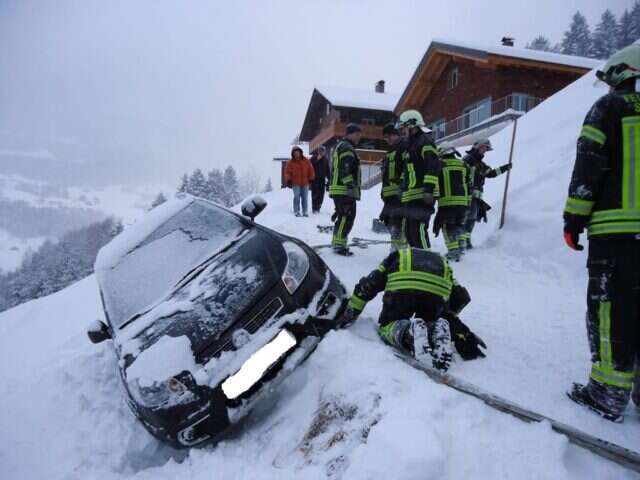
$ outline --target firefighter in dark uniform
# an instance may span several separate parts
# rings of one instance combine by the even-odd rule
[[[430,134],[430,130],[426,128],[420,112],[413,110],[407,110],[400,115],[398,125],[407,142],[406,149],[403,153],[403,167],[401,193],[401,201],[403,206],[404,228],[405,237],[410,246],[429,250],[430,246],[428,231],[429,220],[434,211],[434,204],[438,191],[438,178],[440,173],[441,165],[435,145]]]
[[[489,139],[484,138],[476,141],[463,159],[467,163],[469,170],[469,193],[471,197],[465,225],[465,232],[463,236],[467,249],[472,249],[471,236],[475,224],[481,219],[486,220],[487,211],[491,208],[482,198],[486,178],[494,178],[510,170],[513,164],[506,164],[494,169],[487,165],[483,160],[484,156],[487,152],[493,150]]]
[[[357,124],[349,123],[346,128],[346,135],[338,143],[334,149],[332,156],[331,179],[328,193],[335,203],[335,212],[332,218],[334,222],[332,245],[335,252],[341,255],[347,256],[353,254],[348,248],[348,236],[353,226],[356,215],[356,203],[360,198],[361,179],[360,162],[355,148],[361,140],[361,129]]]
[[[459,312],[471,301],[466,289],[457,283],[445,258],[434,252],[418,248],[407,247],[391,253],[378,267],[358,282],[345,313],[347,323],[351,322],[360,315],[367,302],[384,290],[382,310],[379,317],[378,333],[385,342],[421,361],[431,358],[432,367],[446,371],[452,359],[452,341],[463,359],[468,360],[485,356],[478,346],[487,347],[458,317]]]
[[[402,171],[402,154],[406,146],[398,131],[393,123],[388,123],[383,129],[383,137],[390,147],[390,151],[386,154],[382,164],[382,180],[381,195],[384,206],[379,218],[385,225],[389,231],[391,239],[391,251],[407,246],[402,227],[402,204],[400,198],[400,179]]]
[[[442,144],[439,149],[440,156],[442,163],[442,169],[439,181],[438,211],[434,220],[433,230],[436,237],[441,229],[443,233],[448,252],[446,256],[448,260],[459,261],[466,247],[465,230],[465,220],[470,201],[470,196],[468,192],[468,164],[462,160],[459,152],[449,144]]]
[[[583,250],[578,237],[586,229],[589,241],[588,262],[589,282],[587,292],[587,329],[592,361],[590,376],[587,385],[574,384],[568,395],[573,400],[588,407],[608,420],[621,422],[631,394],[634,381],[634,363],[640,353],[640,62],[640,45],[631,45],[612,56],[596,76],[611,87],[610,92],[595,103],[587,115],[577,143],[577,154],[564,212],[564,238],[570,249]],[[633,396],[634,402],[639,398],[636,391]]]

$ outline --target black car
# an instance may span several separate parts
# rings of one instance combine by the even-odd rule
[[[254,223],[253,218],[267,205],[260,197],[244,203],[242,211],[250,220],[205,199],[182,195],[155,208],[134,226],[128,228],[100,251],[95,267],[107,324],[98,321],[87,333],[94,343],[112,338],[119,361],[119,371],[133,412],[153,435],[177,448],[193,447],[219,439],[228,427],[246,415],[255,404],[309,355],[328,331],[342,326],[340,318],[347,301],[345,288],[316,253],[302,242]]]

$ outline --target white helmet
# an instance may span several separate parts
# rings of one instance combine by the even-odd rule
[[[407,110],[401,114],[397,123],[397,128],[412,127],[416,127],[427,133],[432,131],[427,128],[425,124],[422,116],[420,112],[416,110]]]

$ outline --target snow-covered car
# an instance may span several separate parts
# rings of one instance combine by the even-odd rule
[[[316,253],[304,243],[254,223],[253,219],[267,204],[260,198],[245,202],[242,211],[249,219],[206,200],[184,195],[168,201],[152,210],[138,223],[128,228],[100,251],[95,267],[107,324],[98,322],[88,330],[89,338],[95,343],[111,338],[119,361],[119,371],[133,412],[153,435],[177,448],[193,447],[219,439],[229,426],[237,422],[310,354],[328,330],[341,327],[341,315],[347,301],[345,288]]]

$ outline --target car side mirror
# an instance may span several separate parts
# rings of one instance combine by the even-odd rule
[[[106,324],[99,320],[95,320],[87,329],[87,334],[89,338],[92,343],[97,344],[112,338],[112,337]]]
[[[244,201],[241,207],[241,211],[243,215],[249,217],[253,223],[255,217],[258,215],[266,208],[267,204],[266,200],[262,196],[256,195]]]

